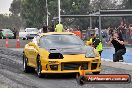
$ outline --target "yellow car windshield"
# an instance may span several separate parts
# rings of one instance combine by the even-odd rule
[[[84,46],[84,42],[78,37],[74,35],[49,35],[41,37],[40,42],[40,47],[45,48],[47,47],[52,48],[60,48],[73,47],[78,46],[76,47],[80,46]]]

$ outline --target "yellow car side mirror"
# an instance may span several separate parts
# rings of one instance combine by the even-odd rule
[[[90,41],[86,41],[85,45],[86,44],[88,46],[90,46],[92,43]]]

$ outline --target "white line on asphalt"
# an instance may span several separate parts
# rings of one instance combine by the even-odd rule
[[[101,58],[102,62],[103,61],[111,62],[116,63],[112,61],[113,60]],[[119,63],[127,65],[132,65],[132,63],[120,62],[116,62]]]

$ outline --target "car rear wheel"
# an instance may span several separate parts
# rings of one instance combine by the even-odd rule
[[[27,61],[28,61],[24,53],[23,55],[23,71],[26,73],[31,72],[31,67],[28,66]]]
[[[100,74],[100,72],[91,72],[95,75],[96,75]]]

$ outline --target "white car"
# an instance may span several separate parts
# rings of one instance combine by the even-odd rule
[[[37,28],[27,28],[23,31],[20,31],[19,33],[19,37],[23,39],[23,40],[28,39],[32,39],[36,36],[39,31]]]

